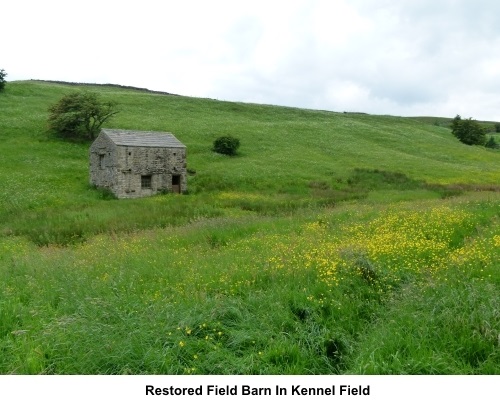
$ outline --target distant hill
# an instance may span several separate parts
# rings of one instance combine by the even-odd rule
[[[423,116],[419,117],[411,117],[422,122],[432,125],[440,126],[449,128],[453,118],[439,117],[428,117]],[[498,122],[492,121],[477,121],[482,125],[490,132],[495,132],[495,125]],[[470,117],[461,117],[465,119]]]
[[[83,87],[87,87],[89,86],[94,87],[98,87],[100,86],[131,90],[149,93],[154,94],[173,95],[177,95],[172,93],[160,91],[150,90],[150,89],[132,86],[123,85],[107,83],[106,84],[90,83],[73,82],[50,80],[32,80],[30,81],[56,84],[74,86]]]

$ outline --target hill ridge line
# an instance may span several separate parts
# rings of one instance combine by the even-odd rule
[[[60,84],[74,86],[91,86],[108,87],[112,87],[129,90],[133,90],[153,94],[157,94],[175,96],[180,96],[179,94],[171,93],[162,91],[152,90],[145,88],[126,85],[115,84],[111,83],[94,83],[76,82],[72,82],[56,80],[31,79],[30,79],[29,81],[38,82]]]

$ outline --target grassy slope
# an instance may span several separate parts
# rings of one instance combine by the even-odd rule
[[[198,173],[189,179],[189,188],[198,198],[186,199],[185,211],[177,217],[214,216],[222,214],[214,208],[214,200],[222,190],[230,190],[233,194],[232,203],[223,203],[242,208],[236,193],[248,194],[283,204],[288,201],[299,206],[311,204],[310,197],[322,196],[325,205],[340,198],[336,190],[344,189],[355,168],[376,169],[403,173],[413,179],[446,184],[459,183],[498,184],[500,177],[497,152],[460,144],[450,134],[449,130],[405,118],[348,114],[226,102],[153,94],[118,88],[85,86],[119,102],[121,113],[108,125],[120,128],[172,131],[188,148],[188,166]],[[3,233],[27,233],[26,228],[36,228],[37,220],[44,221],[62,207],[72,228],[81,228],[76,234],[100,232],[105,229],[124,230],[128,225],[116,225],[123,211],[136,212],[146,205],[153,216],[165,216],[163,224],[169,221],[163,212],[155,212],[152,202],[124,202],[109,204],[101,200],[98,192],[88,188],[88,144],[72,144],[55,139],[46,132],[47,108],[67,92],[75,90],[74,86],[37,82],[11,82],[0,99],[0,139],[3,151],[0,181],[3,186],[0,192],[0,218],[4,224]],[[215,138],[226,133],[241,138],[241,157],[231,159],[214,154],[210,149]],[[89,215],[98,215],[99,226],[87,230],[80,222],[82,212]],[[130,223],[145,223],[144,214],[137,213],[137,222],[129,215]],[[201,191],[210,191],[205,205],[198,196]]]
[[[173,131],[188,148],[188,167],[197,171],[189,180],[189,196],[167,195],[132,201],[108,200],[87,185],[87,145],[56,140],[45,131],[47,108],[75,86],[36,82],[14,82],[0,96],[0,185],[0,278],[4,287],[0,294],[0,373],[498,373],[500,323],[494,309],[498,304],[498,193],[469,193],[455,200],[435,200],[441,193],[418,182],[496,186],[500,184],[499,152],[459,144],[447,129],[406,118],[314,111],[161,95],[111,87],[91,87],[106,97],[119,101],[121,112],[109,126],[121,128]],[[241,138],[241,155],[235,158],[220,157],[209,150],[214,139],[227,133]],[[363,202],[337,203],[343,198],[364,198]],[[378,169],[378,173],[353,169]],[[379,341],[388,343],[379,351]]]
[[[233,103],[173,96],[157,95],[98,86],[97,91],[119,102],[122,111],[109,125],[121,128],[157,130],[168,130],[174,133],[188,146],[190,166],[201,174],[192,181],[193,186],[210,187],[207,176],[222,177],[234,187],[260,190],[262,184],[299,183],[311,180],[331,181],[332,177],[346,178],[354,167],[374,168],[402,172],[411,177],[435,182],[454,183],[460,182],[497,183],[500,176],[500,170],[497,164],[498,155],[493,152],[460,144],[443,128],[423,124],[415,120],[393,117],[343,114],[268,106]],[[59,168],[44,164],[46,157],[60,154],[62,169],[77,169],[86,177],[87,145],[75,145],[71,148],[54,140],[47,140],[44,131],[48,106],[58,100],[64,92],[73,91],[74,87],[34,82],[10,83],[7,91],[0,100],[2,113],[1,136],[8,149],[5,158],[14,157],[15,161],[5,160],[4,164],[17,166],[22,162],[23,173],[30,170],[30,165],[40,175],[55,176]],[[227,160],[211,153],[210,148],[213,139],[222,134],[230,134],[240,137],[242,144],[240,159]],[[36,146],[38,161],[33,161],[32,149]],[[55,192],[64,192],[65,184]],[[273,176],[279,176],[280,181],[275,182]]]

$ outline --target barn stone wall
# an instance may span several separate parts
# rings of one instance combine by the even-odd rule
[[[90,171],[90,180],[91,184],[101,187],[110,189],[114,192],[116,185],[116,169],[117,147],[107,136],[100,136],[95,140],[90,149],[89,159],[90,163],[89,167]]]
[[[186,148],[172,147],[148,147],[115,145],[107,136],[103,135],[97,138],[90,150],[90,181],[97,186],[108,188],[119,198],[132,198],[149,196],[162,192],[173,192],[173,176],[178,176],[180,192],[186,192],[187,188],[186,157]],[[150,177],[150,187],[145,187],[141,180],[143,176]]]
[[[149,196],[163,191],[168,192],[172,192],[172,175],[180,175],[181,185],[181,192],[186,192],[186,156],[185,149],[179,148],[143,147],[118,146],[117,155],[117,190],[115,194],[122,198]],[[151,188],[145,188],[141,187],[141,176],[151,176]]]

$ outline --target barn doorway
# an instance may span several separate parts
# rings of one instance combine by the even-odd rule
[[[180,188],[181,182],[181,176],[179,175],[172,175],[172,192],[175,193],[181,193],[181,186]]]

